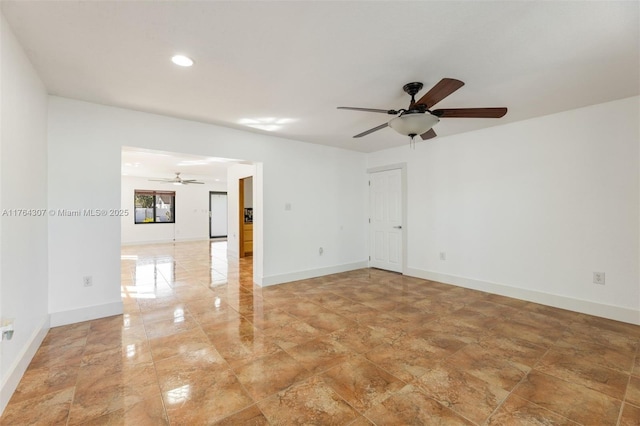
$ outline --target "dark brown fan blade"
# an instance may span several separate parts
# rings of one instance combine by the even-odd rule
[[[502,118],[507,112],[507,108],[501,107],[497,107],[495,108],[465,108],[443,109],[434,110],[432,113],[437,116],[443,118]]]
[[[425,140],[433,138],[437,136],[437,135],[433,129],[431,129],[426,132],[420,135],[423,140]]]
[[[444,78],[432,88],[414,104],[410,105],[410,109],[415,105],[424,105],[428,108],[430,108],[463,86],[464,82],[454,79]]]
[[[384,124],[378,126],[361,133],[354,136],[352,137],[355,138],[359,138],[367,135],[374,132],[382,129],[386,127],[388,127],[388,123],[384,123]]]
[[[383,113],[387,114],[394,115],[398,114],[398,112],[394,110],[390,110],[376,109],[369,108],[349,107],[337,107],[337,109],[341,109],[352,110],[370,112]]]

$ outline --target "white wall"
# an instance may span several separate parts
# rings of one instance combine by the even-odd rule
[[[0,192],[0,211],[15,209],[47,209],[47,152],[46,137],[47,115],[47,96],[45,88],[19,45],[5,20],[4,16],[0,16],[0,91],[1,95]],[[0,343],[0,414],[5,407],[27,366],[49,327],[47,300],[48,293],[47,272],[47,215],[37,217],[20,217],[1,215],[0,274],[0,318],[14,318],[15,331],[12,340],[5,340]]]
[[[253,206],[253,179],[254,178],[250,177],[244,181],[244,208],[252,208]]]
[[[406,146],[367,155],[368,168],[406,161],[408,176],[408,274],[442,281],[640,324],[639,239],[639,98],[635,97],[474,132],[417,143],[415,151]],[[593,271],[606,272],[606,284],[602,286],[591,283]],[[446,252],[446,261],[438,260],[441,251]]]
[[[121,190],[121,209],[129,211],[129,215],[121,217],[121,240],[123,244],[133,244],[157,242],[185,241],[190,240],[200,240],[209,238],[209,191],[227,191],[227,185],[223,183],[209,183],[178,186],[159,182],[154,182],[144,178],[123,176]],[[134,190],[151,190],[176,191],[175,223],[157,224],[134,224],[134,194]]]
[[[264,266],[253,264],[258,283],[271,284],[298,278],[366,266],[365,231],[365,159],[362,153],[293,141],[195,122],[55,97],[49,97],[49,203],[52,208],[120,208],[122,202],[120,181],[121,146],[129,146],[189,154],[243,159],[257,163],[254,179],[254,210],[262,203],[264,230],[255,222],[254,256],[264,253]],[[89,313],[103,315],[121,312],[119,267],[121,218],[82,217],[70,218],[52,217],[49,224],[50,264],[50,307],[53,323],[75,322]],[[93,275],[93,287],[82,287],[83,275]],[[292,210],[284,211],[285,202],[292,203]],[[323,256],[318,255],[318,246],[326,248]]]

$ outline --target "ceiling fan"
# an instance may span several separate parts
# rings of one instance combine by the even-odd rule
[[[180,176],[180,172],[176,172],[176,176],[174,178],[164,179],[149,179],[149,181],[155,181],[159,182],[172,183],[175,185],[199,184],[204,184],[204,182],[201,182],[194,179],[182,179]]]
[[[396,116],[388,122],[353,136],[355,138],[359,138],[387,127],[391,127],[399,133],[410,137],[412,141],[419,135],[424,140],[430,139],[437,136],[432,127],[443,118],[501,118],[507,113],[507,108],[503,107],[487,108],[466,108],[432,109],[436,104],[463,86],[463,82],[455,79],[444,78],[439,82],[416,102],[415,95],[423,88],[423,84],[419,82],[409,83],[403,86],[403,90],[412,97],[408,109],[393,110],[350,107],[337,107],[343,109],[370,112],[382,113]]]

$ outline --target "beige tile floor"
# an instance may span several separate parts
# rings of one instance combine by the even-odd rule
[[[227,260],[225,242],[194,242],[122,248],[122,292],[125,314],[51,329],[20,383],[0,422],[7,425],[40,424],[221,425],[422,425],[492,425],[541,424],[640,425],[640,327],[373,269],[361,270],[265,288],[252,286],[251,259]]]

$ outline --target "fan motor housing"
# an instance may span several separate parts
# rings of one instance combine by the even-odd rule
[[[410,82],[412,83],[408,83],[403,86],[403,90],[408,94],[413,97],[416,94],[423,88],[423,83],[419,82]]]

